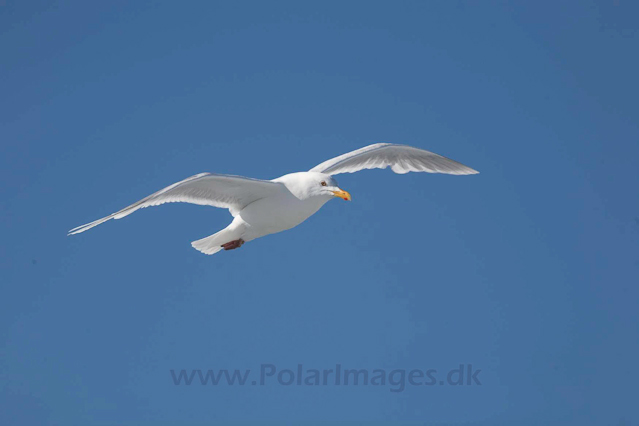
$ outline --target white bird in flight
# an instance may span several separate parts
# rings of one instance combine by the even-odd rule
[[[113,214],[70,230],[69,235],[81,233],[111,219],[120,219],[142,208],[173,202],[183,202],[229,209],[234,218],[230,225],[215,234],[191,243],[194,248],[206,254],[214,254],[221,250],[231,250],[241,247],[244,243],[260,237],[290,229],[298,225],[314,214],[327,202],[336,197],[349,201],[352,195],[338,187],[333,175],[375,168],[383,169],[389,166],[395,173],[403,174],[411,171],[460,175],[477,174],[476,170],[437,154],[410,146],[385,143],[377,143],[342,155],[326,161],[305,172],[291,173],[272,180],[262,180],[238,176],[207,173],[198,174],[169,186]]]

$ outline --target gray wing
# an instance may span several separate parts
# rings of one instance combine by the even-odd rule
[[[418,172],[441,173],[459,175],[477,174],[477,171],[458,162],[431,152],[405,145],[400,145],[385,143],[377,143],[342,155],[326,161],[314,167],[309,171],[325,173],[331,175],[356,172],[364,169],[385,168],[389,166],[395,173],[402,174],[413,171]]]
[[[171,202],[182,202],[200,205],[205,205],[229,209],[234,216],[247,205],[257,200],[278,193],[281,189],[281,184],[269,181],[254,179],[238,176],[201,173],[171,185],[115,213],[87,224],[77,227],[69,231],[69,235],[80,233],[112,219],[119,219],[128,215],[139,209]]]

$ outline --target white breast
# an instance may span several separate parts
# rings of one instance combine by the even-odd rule
[[[287,191],[277,196],[265,198],[254,202],[245,207],[239,214],[240,218],[246,223],[247,227],[245,240],[254,239],[266,235],[283,231],[294,227],[298,225],[318,211],[330,198],[318,197],[314,197],[304,200],[300,200]]]

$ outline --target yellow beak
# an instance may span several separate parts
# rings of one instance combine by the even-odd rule
[[[351,194],[346,191],[344,191],[340,189],[341,190],[333,191],[334,196],[344,199],[346,201],[351,201]]]

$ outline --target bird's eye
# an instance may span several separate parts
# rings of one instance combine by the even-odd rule
[[[322,181],[321,184],[323,186],[327,186],[327,183],[324,181]]]

